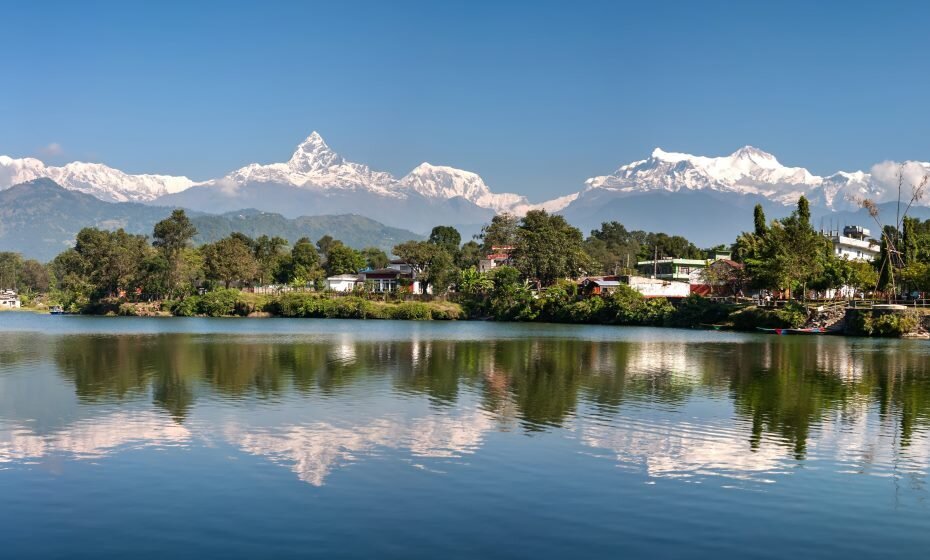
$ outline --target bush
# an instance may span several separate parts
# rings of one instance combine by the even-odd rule
[[[239,301],[239,291],[234,289],[219,289],[219,290],[208,292],[201,297],[199,309],[201,313],[211,317],[217,317],[235,315]]]
[[[692,294],[681,302],[675,310],[668,316],[667,325],[674,327],[694,327],[703,324],[713,324],[724,320],[730,315],[730,308],[725,305],[715,302],[696,294]]]
[[[807,308],[797,302],[789,302],[783,307],[775,311],[775,315],[789,328],[798,328],[802,326],[807,322],[808,314]]]
[[[429,306],[423,303],[415,302],[405,302],[397,305],[392,314],[394,319],[409,320],[429,320],[433,317]]]
[[[132,303],[124,302],[119,305],[118,311],[118,315],[123,316],[136,316],[138,315],[136,306]]]
[[[173,316],[190,317],[198,314],[200,309],[200,296],[190,296],[174,303],[170,310]]]
[[[918,319],[913,311],[909,310],[902,313],[893,312],[876,314],[870,311],[859,311],[851,315],[846,327],[847,333],[863,336],[890,337],[899,337],[905,334],[916,331],[919,323]]]

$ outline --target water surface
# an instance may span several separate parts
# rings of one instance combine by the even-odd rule
[[[569,557],[924,558],[930,544],[930,502],[926,483],[930,452],[930,346],[927,342],[759,335],[677,330],[520,324],[359,321],[87,318],[4,313],[0,316],[0,545],[3,557],[192,558],[318,557],[323,558],[564,558]]]

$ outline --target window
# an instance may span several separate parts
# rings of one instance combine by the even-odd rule
[[[691,273],[691,268],[688,266],[682,266],[678,268],[678,270],[679,274],[688,275]]]

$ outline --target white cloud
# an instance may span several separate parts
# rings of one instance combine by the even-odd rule
[[[906,202],[910,199],[914,191],[921,183],[926,175],[930,174],[930,164],[923,162],[908,161],[903,163],[892,161],[884,161],[873,166],[871,170],[872,186],[875,202],[885,202],[897,200],[898,194],[899,175],[901,180],[901,199]]]
[[[63,148],[61,144],[56,142],[52,142],[39,150],[42,155],[49,156],[53,157],[62,155],[64,152]]]

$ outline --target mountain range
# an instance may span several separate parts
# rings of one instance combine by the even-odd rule
[[[129,202],[108,203],[88,194],[63,188],[50,179],[40,178],[0,191],[0,251],[21,252],[25,257],[47,262],[72,245],[78,231],[85,226],[111,229],[122,228],[131,233],[151,235],[155,223],[170,215],[172,208]],[[409,240],[421,240],[422,236],[403,229],[389,227],[369,218],[353,215],[306,216],[290,219],[278,214],[249,209],[223,214],[192,213],[190,217],[198,231],[194,244],[213,242],[234,232],[240,232],[253,237],[264,235],[285,237],[292,244],[302,236],[315,241],[327,233],[355,248],[378,247],[389,253],[394,245]]]
[[[612,174],[590,177],[575,191],[549,201],[531,202],[525,195],[494,192],[477,173],[423,162],[401,178],[347,160],[331,149],[316,131],[299,144],[286,163],[250,164],[217,178],[201,181],[166,175],[131,175],[98,163],[73,162],[61,167],[47,166],[37,159],[0,156],[0,189],[40,177],[48,177],[68,189],[79,191],[109,202],[133,202],[213,213],[233,212],[248,207],[289,217],[357,213],[388,225],[424,233],[437,224],[458,226],[467,237],[498,212],[521,214],[536,207],[564,214],[569,221],[585,230],[597,227],[602,221],[617,220],[632,228],[682,234],[705,246],[732,240],[741,231],[751,227],[751,207],[761,202],[773,218],[787,214],[802,194],[809,198],[817,215],[856,215],[860,199],[869,198],[881,203],[896,199],[899,171],[910,186],[930,171],[930,162],[881,162],[868,171],[840,172],[821,177],[802,167],[785,166],[773,155],[748,145],[722,157],[704,157],[655,149],[648,158],[620,166]]]

